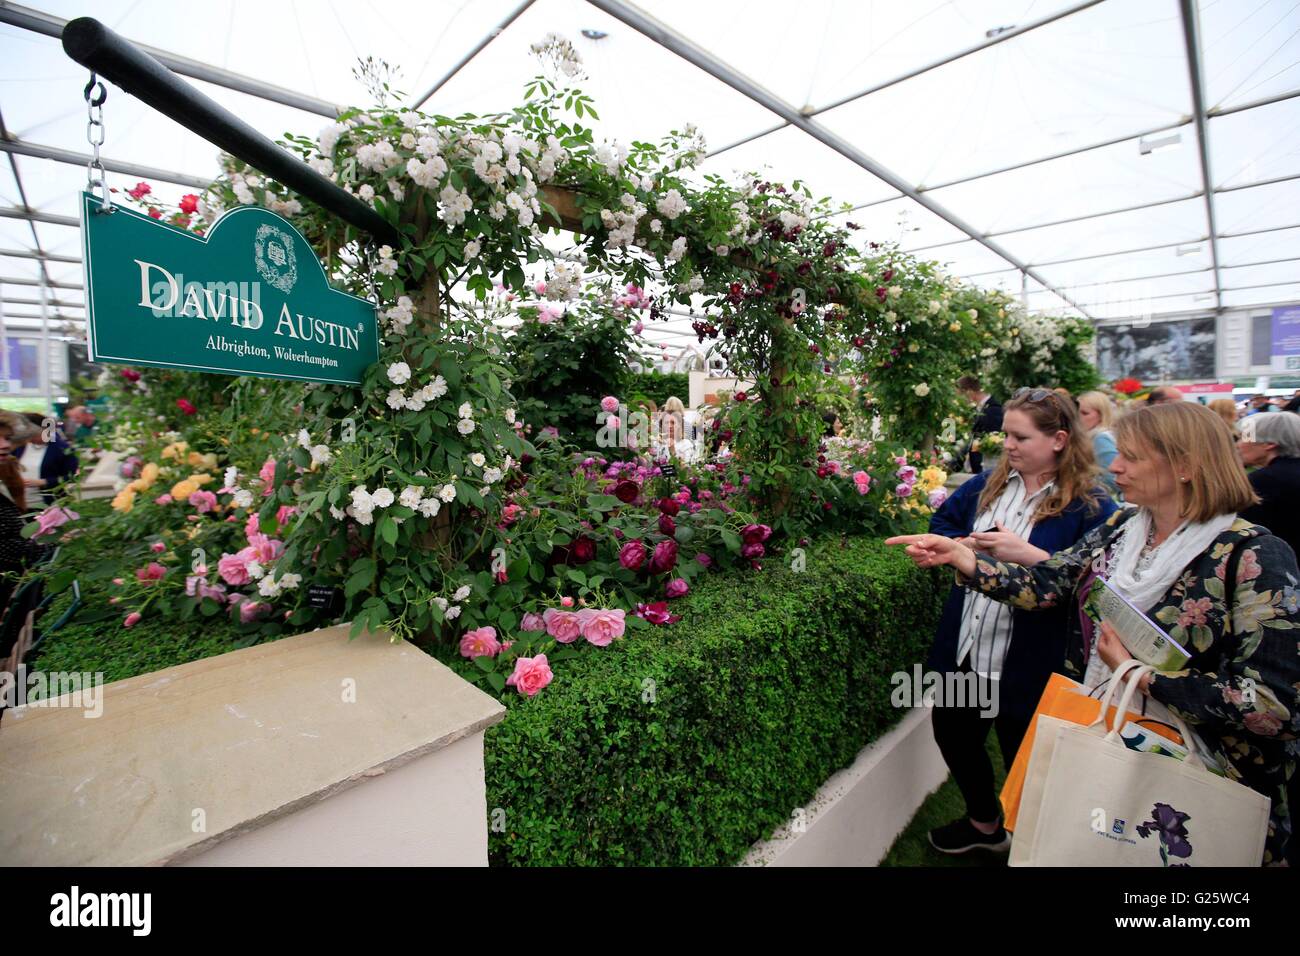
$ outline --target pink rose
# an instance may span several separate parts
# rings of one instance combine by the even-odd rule
[[[606,647],[615,639],[623,636],[625,632],[625,612],[621,609],[602,609],[586,608],[576,614],[580,622],[582,636],[592,644],[599,647]]]
[[[241,623],[247,624],[262,616],[270,610],[270,605],[263,602],[245,601],[239,605],[239,614]]]
[[[601,406],[604,411],[611,413],[617,411],[619,404],[618,399],[612,396],[607,396],[601,399]]]
[[[913,491],[913,485],[902,483],[896,486],[895,493],[899,498],[906,498],[910,497]]]
[[[276,464],[275,459],[269,456],[259,472],[259,476],[262,480],[264,484],[262,495],[267,496],[272,495],[275,476]]]
[[[771,536],[772,530],[769,526],[762,524],[750,524],[741,529],[741,533],[742,539],[745,544],[766,542]]]
[[[286,526],[291,518],[298,513],[298,507],[289,505],[283,505],[278,509],[276,517],[277,523],[282,529]]]
[[[280,557],[284,551],[284,545],[281,541],[269,538],[265,535],[259,533],[249,537],[249,548],[257,561],[264,566],[268,565]]]
[[[166,548],[165,544],[161,542],[155,542],[150,545],[150,550],[155,553],[162,553]]]
[[[50,532],[68,522],[79,518],[79,514],[68,509],[60,507],[54,507],[46,510],[37,516],[38,530],[31,536],[35,538]]]
[[[119,577],[112,579],[113,585],[123,585],[125,582],[123,578]]]
[[[917,469],[911,465],[905,465],[898,470],[897,475],[901,482],[907,484],[913,484],[917,475]]]
[[[132,612],[126,616],[123,622],[123,626],[128,628],[132,627],[142,619],[142,614],[138,612]]]
[[[928,499],[929,507],[937,509],[943,505],[948,497],[948,491],[944,488],[938,488],[930,492]]]
[[[215,494],[209,491],[199,490],[191,494],[188,499],[189,504],[195,508],[201,515],[216,510],[218,502]]]
[[[549,684],[553,678],[553,673],[548,664],[545,654],[540,654],[533,658],[521,657],[516,660],[515,670],[506,681],[507,686],[514,686],[520,693],[530,697],[534,696]]]
[[[147,583],[161,579],[166,573],[166,568],[162,565],[155,562],[151,562],[144,568],[136,570],[137,579],[142,582]]]
[[[158,496],[155,500],[155,504],[162,505],[168,505],[174,502],[174,498],[169,494],[165,494]]]
[[[668,582],[665,588],[666,596],[670,599],[675,599],[685,596],[689,591],[689,586],[685,579],[681,578],[677,578]]]
[[[460,643],[460,652],[462,656],[471,659],[482,656],[494,656],[501,651],[502,647],[496,636],[495,628],[491,626],[485,626],[466,632]]]
[[[574,598],[565,596],[561,598],[561,605],[564,607],[572,607],[574,603]]]
[[[260,532],[260,527],[259,514],[256,512],[251,512],[245,524],[245,534],[247,539],[251,540],[252,537]]]
[[[559,643],[572,643],[581,635],[582,631],[580,612],[574,612],[552,609],[548,609],[541,614],[545,625],[546,632]]]
[[[534,612],[530,612],[525,614],[520,625],[520,630],[527,632],[542,632],[546,630],[546,625],[542,615]]]
[[[249,580],[249,575],[247,570],[245,558],[242,553],[238,554],[224,554],[218,562],[218,573],[227,584],[234,586],[240,586],[246,584]]]

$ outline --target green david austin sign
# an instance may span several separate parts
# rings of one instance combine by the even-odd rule
[[[88,343],[92,361],[358,385],[366,368],[378,360],[377,319],[373,303],[329,287],[323,268],[306,240],[283,218],[259,207],[241,206],[222,215],[207,236],[198,236],[118,205],[112,214],[101,213],[98,199],[82,193],[82,214]]]

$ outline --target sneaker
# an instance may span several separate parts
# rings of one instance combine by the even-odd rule
[[[1009,851],[1011,841],[1009,833],[1000,825],[992,834],[985,834],[973,826],[968,818],[963,818],[929,832],[929,842],[935,849],[948,854],[962,854],[979,848],[999,853]]]

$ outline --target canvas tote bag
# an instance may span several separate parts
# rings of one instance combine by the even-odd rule
[[[1013,843],[1010,865],[1036,866],[1197,867],[1256,867],[1261,865],[1271,802],[1258,792],[1208,771],[1196,748],[1196,739],[1175,714],[1175,721],[1189,751],[1185,760],[1127,749],[1119,733],[1141,676],[1155,670],[1144,664],[1134,669],[1109,731],[1100,717],[1086,728],[1044,717],[1037,738],[1053,738],[1031,829],[1024,827],[1030,794],[1028,782],[1021,810],[1022,827]]]
[[[1059,673],[1053,673],[1040,699],[1025,735],[1009,769],[1000,795],[1006,830],[1015,832],[1019,824],[1019,812],[1039,718],[1044,715],[1081,725],[1092,724],[1103,710],[1103,701],[1090,695],[1097,692]],[[1137,713],[1128,713],[1127,719],[1177,743],[1182,742],[1175,730],[1162,723],[1150,720]],[[1115,686],[1113,679],[1110,686]]]

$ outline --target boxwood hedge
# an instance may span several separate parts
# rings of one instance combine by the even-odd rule
[[[753,842],[769,835],[830,776],[903,716],[890,703],[890,674],[923,659],[950,577],[917,569],[897,550],[870,539],[828,539],[808,547],[802,572],[770,562],[759,577],[742,573],[711,576],[674,607],[684,618],[673,625],[644,631],[584,660],[532,700],[511,694],[507,719],[487,732],[485,754],[492,865],[727,865],[736,862]]]

